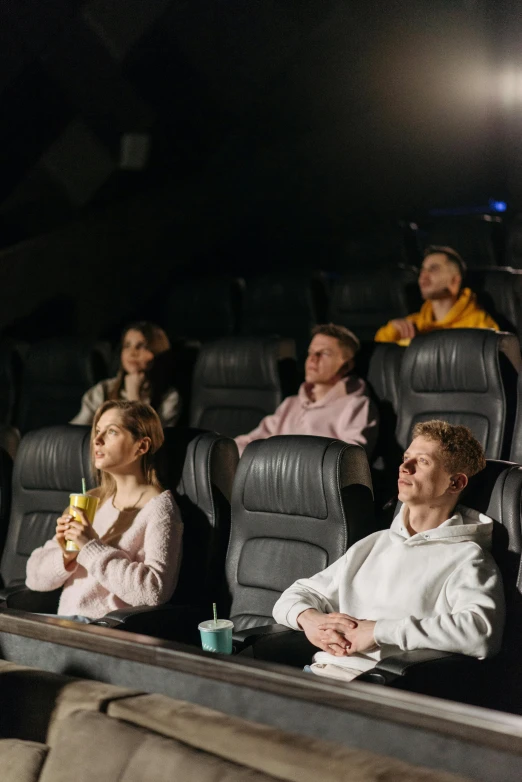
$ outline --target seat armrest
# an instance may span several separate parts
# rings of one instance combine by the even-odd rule
[[[207,618],[208,611],[198,606],[164,604],[159,606],[145,606],[131,607],[114,611],[99,619],[90,623],[97,626],[108,627],[155,637],[160,639],[196,645],[200,644],[198,624]]]
[[[37,613],[55,613],[57,612],[61,589],[46,592],[32,591],[23,584],[6,587],[0,590],[0,604],[5,608],[14,609]]]
[[[319,649],[312,645],[307,638],[304,632],[291,629],[281,625],[274,625],[252,628],[248,631],[240,631],[233,634],[235,652],[243,656],[248,656],[260,660],[288,665],[299,668],[311,663],[313,656]],[[240,635],[244,638],[243,646],[241,640]]]
[[[424,694],[450,698],[454,700],[464,700],[468,702],[477,686],[482,662],[475,658],[465,655],[427,649],[400,652],[383,659],[372,669],[358,676],[355,681],[377,683]]]
[[[243,630],[233,631],[233,642],[243,648],[252,644],[260,637],[263,636],[292,632],[288,627],[277,624],[271,624],[247,629]]]
[[[11,595],[13,595],[20,591],[24,591],[27,589],[26,584],[23,583],[5,587],[0,588],[0,604],[5,603]]]

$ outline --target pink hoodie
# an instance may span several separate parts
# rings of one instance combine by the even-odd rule
[[[110,497],[97,511],[93,526],[101,539],[90,541],[80,550],[73,570],[65,570],[62,549],[54,537],[42,547],[32,552],[27,564],[26,585],[35,591],[51,591],[63,586],[58,609],[60,615],[81,615],[97,619],[114,610],[131,606],[161,604],[171,597],[177,582],[181,560],[183,524],[176,504],[169,490],[150,500],[140,511],[120,511],[115,508]]]
[[[297,396],[292,396],[285,399],[272,415],[266,416],[253,431],[235,438],[240,454],[249,443],[258,439],[265,439],[275,435],[293,434],[312,435],[336,438],[352,444],[359,444],[364,446],[369,457],[374,447],[378,432],[378,416],[376,408],[367,394],[365,382],[359,378],[350,376],[337,382],[321,400],[313,402],[310,396],[310,385],[305,383],[301,385]]]

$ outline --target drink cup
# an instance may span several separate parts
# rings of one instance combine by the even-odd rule
[[[201,637],[201,641],[203,650],[225,654],[232,654],[232,633],[234,625],[232,621],[224,619],[212,619],[200,623],[198,627]]]
[[[89,522],[92,525],[99,502],[98,497],[84,494],[70,494],[70,514],[76,519],[80,519],[79,515],[75,513],[75,508],[83,509]],[[72,541],[67,540],[65,550],[71,552],[79,551],[78,546]]]

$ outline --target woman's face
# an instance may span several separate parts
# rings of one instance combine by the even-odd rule
[[[143,372],[150,368],[154,359],[154,354],[149,349],[144,335],[138,330],[131,329],[126,332],[123,341],[121,356],[121,364],[125,372],[129,374],[134,374]]]
[[[141,440],[134,440],[130,432],[124,427],[120,413],[117,409],[110,409],[102,414],[96,426],[93,444],[95,468],[113,474],[124,474],[132,469],[148,449],[150,443],[146,437]]]

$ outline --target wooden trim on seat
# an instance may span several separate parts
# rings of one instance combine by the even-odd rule
[[[21,611],[0,609],[0,634],[10,634],[145,664],[243,687],[363,715],[380,720],[434,732],[515,755],[522,755],[522,717],[505,713],[425,696],[372,684],[337,682],[333,683],[288,667],[239,657],[228,657],[206,653],[197,648],[118,630],[80,624],[56,618],[31,615]]]

